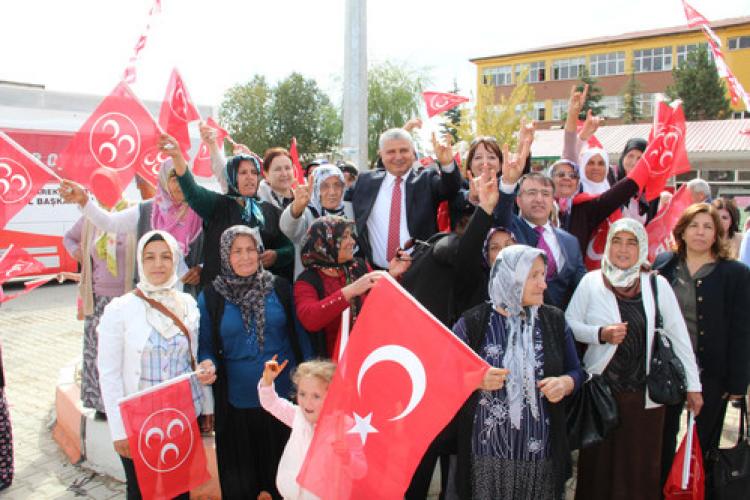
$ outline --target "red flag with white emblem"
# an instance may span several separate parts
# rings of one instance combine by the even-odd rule
[[[476,390],[489,366],[418,303],[387,274],[371,289],[355,324],[330,386],[309,450],[297,480],[302,487],[327,500],[357,498],[380,499],[402,498],[416,468],[426,450],[435,437],[448,423],[471,393]]]
[[[427,91],[422,93],[426,106],[428,117],[431,117],[449,110],[461,104],[470,101],[466,97],[455,94]]]
[[[172,72],[167,88],[166,94],[160,109],[159,120],[159,124],[163,130],[177,140],[186,159],[187,159],[191,144],[188,129],[188,124],[192,121],[199,120],[200,116],[197,109],[192,101],[182,78],[176,67]]]
[[[209,147],[202,141],[198,152],[193,164],[193,174],[202,177],[213,177]],[[224,140],[229,136],[228,132],[217,123],[211,116],[206,119],[206,125],[207,125],[216,131],[216,144],[220,151],[224,146]]]
[[[19,246],[11,244],[4,254],[0,258],[0,285],[15,277],[26,275],[31,275],[39,273],[46,268],[41,262],[34,258],[25,250]]]
[[[185,375],[121,399],[119,404],[141,493],[144,498],[171,498],[195,488],[210,479],[206,464],[206,458],[196,418],[189,376]]]
[[[674,241],[673,232],[674,227],[682,214],[687,207],[692,204],[692,198],[689,190],[683,184],[673,196],[669,204],[656,215],[645,228],[648,236],[649,247],[648,258],[652,262],[658,254],[672,249]]]
[[[23,209],[45,184],[56,176],[41,162],[3,132],[0,132],[0,228],[4,227],[19,211]]]
[[[663,190],[667,181],[671,177],[691,170],[685,145],[686,137],[686,123],[680,100],[668,105],[661,100],[658,104],[654,118],[654,124],[649,136],[647,148],[639,161],[648,163],[649,177],[645,189],[645,195],[648,202],[656,199]]]
[[[108,206],[114,206],[119,199],[124,189],[144,162],[156,156],[160,129],[146,108],[125,83],[121,82],[99,105],[76,134],[61,155],[58,163],[61,167],[63,177],[76,181],[90,188],[98,200]]]

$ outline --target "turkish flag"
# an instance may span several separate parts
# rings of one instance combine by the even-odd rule
[[[696,27],[700,27],[703,25],[709,25],[709,21],[707,19],[691,6],[688,4],[686,0],[682,1],[686,17],[688,22],[688,26],[692,28]]]
[[[663,488],[664,500],[703,500],[705,496],[705,475],[703,465],[702,451],[700,445],[694,415],[689,412],[689,421],[686,433],[674,459],[669,475]]]
[[[383,499],[402,498],[416,468],[429,445],[455,414],[471,393],[476,390],[489,366],[418,303],[389,276],[385,275],[371,290],[357,319],[332,381],[309,449],[297,480],[302,487],[327,500],[352,498]]]
[[[0,228],[4,227],[19,211],[23,209],[45,184],[54,176],[47,167],[7,135],[0,131]]]
[[[211,166],[211,161],[209,147],[204,143],[202,141],[198,153],[193,162],[193,174],[203,177],[213,177],[213,172]],[[216,143],[219,149],[222,150],[224,146],[224,140],[229,136],[228,132],[217,123],[212,117],[209,117],[205,120],[207,125],[216,131]]]
[[[657,214],[649,223],[646,227],[646,231],[648,236],[649,246],[648,258],[652,262],[658,254],[672,249],[674,239],[672,231],[678,220],[686,208],[692,204],[692,198],[690,192],[686,189],[686,185],[682,185],[673,196],[669,204]]]
[[[108,206],[113,206],[120,198],[122,192],[132,179],[137,169],[141,170],[143,163],[156,155],[158,141],[161,131],[146,108],[125,83],[121,82],[100,104],[75,135],[61,155],[59,162],[64,177],[80,183],[90,188],[99,201]]]
[[[304,172],[300,162],[298,153],[296,137],[293,137],[291,143],[289,152],[291,157],[294,168],[295,178],[299,184],[304,184],[305,182]]]
[[[172,72],[167,88],[166,94],[160,109],[159,120],[159,124],[162,129],[177,140],[186,159],[189,158],[188,153],[190,149],[191,145],[188,129],[188,123],[192,121],[199,120],[200,116],[176,67]]]
[[[184,375],[122,399],[119,404],[141,492],[144,498],[171,498],[188,491],[209,480],[204,449],[195,413],[189,375]]]
[[[649,170],[649,177],[645,189],[645,195],[648,202],[656,199],[663,190],[668,179],[673,176],[689,171],[691,167],[689,163],[685,146],[686,134],[686,124],[681,102],[676,101],[669,105],[660,100],[655,113],[654,123],[648,139],[648,147],[638,162],[646,162]]]
[[[44,270],[45,266],[21,247],[10,243],[9,247],[0,259],[0,284],[6,283],[9,279],[20,276],[37,274]]]
[[[456,94],[427,91],[422,93],[426,106],[428,117],[431,117],[449,110],[461,104],[469,101],[468,98]]]

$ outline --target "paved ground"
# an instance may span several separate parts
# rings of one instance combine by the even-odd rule
[[[0,494],[3,498],[23,500],[30,499],[59,499],[88,498],[97,499],[124,498],[124,485],[113,479],[93,473],[82,467],[71,465],[51,438],[50,430],[53,419],[54,394],[60,369],[80,356],[83,324],[75,318],[75,289],[73,285],[47,285],[26,296],[7,303],[0,308],[0,334],[7,385],[7,396],[11,406],[15,453],[15,477],[12,487]],[[729,409],[727,419],[727,430],[723,437],[723,445],[728,446],[735,442],[738,423],[737,410]],[[568,497],[572,499],[574,486],[572,480],[568,490]]]

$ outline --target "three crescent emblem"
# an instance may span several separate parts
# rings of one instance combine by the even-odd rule
[[[110,112],[104,114],[96,120],[91,129],[89,136],[89,146],[91,154],[97,163],[102,167],[120,171],[130,167],[139,156],[141,146],[140,133],[134,121],[126,115],[118,112]]]
[[[149,150],[144,156],[143,160],[143,164],[145,167],[154,177],[158,177],[161,164],[169,158],[159,151],[155,150]]]
[[[10,158],[0,158],[0,202],[8,204],[19,202],[25,198],[30,192],[32,185],[30,174],[22,164]]]
[[[142,460],[150,469],[156,472],[169,472],[179,467],[187,458],[192,450],[194,437],[186,416],[183,412],[174,408],[167,408],[155,412],[145,419],[141,427],[138,443],[138,450]]]

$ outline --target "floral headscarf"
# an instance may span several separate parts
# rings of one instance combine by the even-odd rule
[[[639,278],[641,270],[649,268],[648,261],[648,237],[644,227],[640,222],[630,218],[622,218],[611,224],[608,232],[606,245],[601,261],[601,267],[602,273],[611,286],[617,288],[629,288],[633,286]],[[610,262],[609,257],[612,238],[619,232],[627,232],[634,235],[638,241],[639,250],[637,262],[627,269],[621,269]]]
[[[310,204],[314,209],[318,216],[331,215],[343,215],[344,211],[343,190],[341,199],[337,208],[332,210],[323,208],[320,197],[321,187],[324,181],[331,177],[337,177],[345,187],[346,183],[343,174],[337,166],[329,165],[323,165],[316,168],[313,172],[313,192],[311,196]]]
[[[608,164],[608,154],[603,148],[588,148],[581,152],[580,157],[579,166],[580,179],[582,191],[594,195],[599,195],[609,190],[610,186],[606,176],[607,172],[605,170],[605,175],[603,180],[599,182],[594,182],[587,177],[586,170],[586,166],[593,156],[601,156],[607,166]]]
[[[262,227],[265,222],[263,214],[259,203],[257,199],[257,191],[250,196],[245,196],[240,193],[237,184],[237,178],[240,165],[242,161],[250,161],[258,173],[258,182],[260,182],[262,160],[257,155],[239,154],[228,159],[226,164],[225,171],[229,195],[240,197],[244,200],[244,209],[242,215],[242,220],[249,225],[253,227],[258,226]]]
[[[536,386],[535,371],[537,366],[534,348],[534,333],[538,312],[538,306],[522,306],[523,292],[534,261],[539,257],[543,258],[546,267],[546,255],[543,250],[523,245],[513,245],[503,249],[498,255],[491,270],[488,288],[490,301],[495,309],[504,309],[507,313],[506,322],[508,333],[507,347],[502,361],[503,367],[509,370],[505,387],[509,405],[509,417],[513,427],[519,430],[522,410],[526,403],[533,417],[538,419],[539,413],[536,397]]]
[[[254,240],[259,254],[263,252],[263,243],[257,228],[252,228],[242,225],[235,225],[225,230],[221,235],[220,242],[221,272],[213,281],[213,288],[228,301],[239,306],[244,325],[249,332],[255,333],[259,349],[263,351],[265,318],[265,298],[273,289],[273,274],[263,269],[259,256],[258,270],[250,276],[244,277],[237,275],[232,268],[230,262],[230,255],[231,247],[237,237],[242,236],[249,236]]]
[[[199,236],[202,230],[202,218],[192,210],[186,202],[175,203],[169,192],[169,179],[174,171],[174,166],[171,158],[160,165],[157,192],[153,204],[151,223],[152,228],[170,233],[176,240],[183,255],[188,255],[191,243]]]

